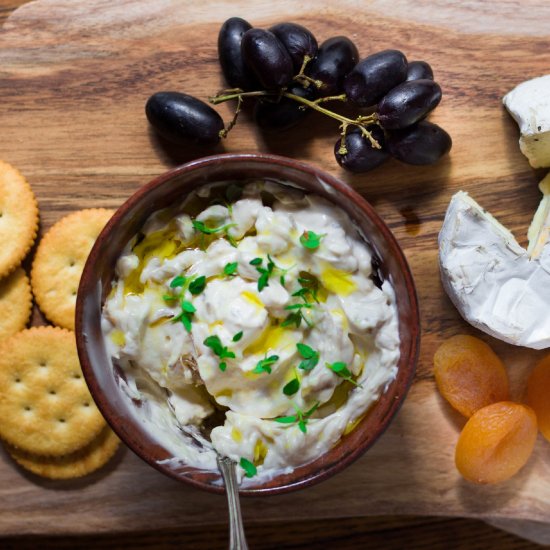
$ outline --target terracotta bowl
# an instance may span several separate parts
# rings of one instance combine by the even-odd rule
[[[109,424],[127,446],[149,464],[169,476],[202,489],[219,493],[224,491],[219,474],[186,467],[177,472],[160,462],[172,456],[150,436],[131,414],[130,405],[121,395],[109,356],[103,343],[100,322],[102,306],[111,286],[116,261],[127,244],[153,212],[180,202],[190,192],[207,183],[265,178],[293,182],[307,191],[321,195],[347,212],[367,238],[380,262],[380,275],[392,283],[397,299],[401,352],[398,375],[387,391],[352,432],[342,438],[336,446],[314,461],[264,483],[241,490],[243,495],[278,494],[309,486],[325,479],[342,470],[365,452],[385,430],[403,402],[414,375],[419,347],[420,331],[418,306],[414,283],[403,252],[388,228],[369,203],[347,185],[314,167],[283,157],[259,154],[223,154],[200,159],[171,170],[143,186],[120,207],[99,236],[85,266],[78,293],[76,312],[76,336],[79,355],[83,371],[93,397]]]

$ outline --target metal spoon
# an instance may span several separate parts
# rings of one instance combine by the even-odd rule
[[[229,550],[248,550],[240,506],[239,494],[236,470],[236,463],[228,457],[223,457],[217,454],[217,463],[225,484],[228,503],[229,515],[229,527],[230,537]],[[198,439],[197,435],[182,425],[177,418],[174,407],[168,398],[167,405],[180,431],[187,436],[191,436],[202,446],[203,442]],[[166,396],[169,397],[168,391]],[[209,439],[208,435],[205,439]]]
[[[229,546],[230,550],[248,550],[241,513],[238,486],[236,472],[236,463],[228,457],[222,457],[218,454],[217,463],[225,483],[229,512],[229,523],[230,541]]]

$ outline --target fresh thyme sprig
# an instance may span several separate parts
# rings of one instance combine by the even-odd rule
[[[199,220],[192,220],[192,224],[195,229],[205,235],[212,235],[218,233],[224,232],[228,242],[234,247],[238,246],[235,240],[228,232],[228,228],[229,229],[238,225],[235,223],[230,223],[226,224],[216,227],[209,227],[203,222]],[[203,242],[200,247],[203,248]]]
[[[304,303],[293,304],[286,306],[285,309],[291,311],[281,324],[282,328],[293,325],[297,328],[299,328],[303,320],[310,328],[314,326],[309,319],[304,314],[303,309],[310,309],[314,308],[314,304],[309,300],[310,298],[319,304],[317,293],[319,283],[316,277],[307,272],[300,272],[298,279],[301,288],[292,294],[293,297],[301,298]]]
[[[310,371],[317,365],[319,361],[319,352],[307,345],[302,343],[297,343],[296,345],[298,352],[304,359],[297,367],[303,370]]]
[[[203,344],[211,349],[215,355],[219,357],[220,361],[218,365],[219,369],[223,372],[227,369],[227,363],[223,359],[230,359],[236,357],[234,352],[230,350],[227,346],[223,346],[223,345],[218,335],[211,335],[206,338],[203,342]]]
[[[171,319],[172,324],[173,323],[181,321],[187,332],[191,332],[192,326],[192,317],[196,310],[195,306],[190,302],[182,299],[181,304],[181,312],[176,316]]]
[[[357,387],[362,387],[362,385],[353,380],[351,371],[347,367],[346,363],[339,361],[331,364],[325,363],[326,366],[331,370],[338,376],[351,383]]]
[[[230,223],[226,224],[216,227],[208,227],[204,222],[197,220],[192,220],[192,224],[195,229],[204,234],[209,235],[221,232],[227,232],[228,229],[237,225],[236,223]]]
[[[320,403],[316,402],[309,410],[305,412],[301,410],[298,406],[293,403],[293,406],[296,412],[296,415],[285,416],[274,418],[274,421],[283,424],[293,424],[297,423],[300,430],[305,434],[307,431],[307,424],[310,417],[313,413],[319,407]]]
[[[279,355],[273,355],[268,357],[267,356],[259,361],[255,367],[252,372],[256,374],[260,374],[264,372],[271,374],[272,371],[271,366],[279,360]]]
[[[266,266],[263,267],[264,258],[257,257],[250,261],[249,263],[255,267],[260,276],[258,280],[258,291],[260,291],[267,286],[269,286],[269,280],[276,270],[281,273],[279,280],[282,286],[285,286],[285,277],[288,272],[293,269],[294,265],[288,268],[283,268],[277,265],[269,254],[267,254]]]
[[[180,301],[181,311],[178,315],[174,316],[171,320],[173,323],[181,321],[187,332],[191,332],[192,326],[192,318],[196,310],[195,306],[184,298],[186,289],[194,296],[201,294],[204,290],[207,282],[206,276],[196,276],[188,277],[180,275],[171,280],[169,287],[173,290],[180,289],[176,294],[169,294],[163,295],[163,301],[170,302]]]
[[[303,319],[303,321],[311,328],[314,325],[307,318],[304,314],[302,310],[305,309],[310,309],[314,307],[312,304],[306,303],[302,304],[293,304],[285,307],[284,310],[290,310],[291,312],[281,324],[282,327],[286,327],[294,324],[298,329]]]
[[[306,301],[310,296],[315,302],[319,303],[318,296],[318,292],[320,284],[316,276],[306,271],[301,271],[297,280],[302,288],[298,292],[304,289],[303,296]]]

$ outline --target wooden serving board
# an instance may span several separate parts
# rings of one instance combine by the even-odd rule
[[[271,152],[310,162],[350,183],[372,203],[397,236],[409,260],[417,285],[422,313],[423,341],[416,379],[405,404],[386,433],[365,456],[341,474],[313,488],[279,497],[245,499],[243,505],[246,522],[273,519],[327,518],[383,514],[419,514],[479,517],[516,528],[519,521],[544,530],[550,523],[550,445],[540,437],[534,454],[526,467],[508,483],[482,488],[463,481],[454,468],[454,446],[463,421],[436,393],[432,371],[433,352],[446,337],[465,332],[477,335],[491,344],[509,368],[514,398],[521,400],[528,370],[543,353],[510,346],[476,332],[461,319],[441,288],[437,260],[437,236],[450,196],[459,189],[467,191],[526,243],[526,231],[540,199],[537,184],[542,174],[533,171],[519,151],[517,128],[501,106],[501,97],[519,82],[549,72],[550,50],[547,36],[550,8],[546,0],[483,2],[412,0],[377,0],[370,2],[316,0],[282,1],[206,0],[196,3],[173,0],[39,0],[20,7],[6,22],[0,35],[0,157],[18,167],[32,184],[41,208],[41,233],[68,212],[85,207],[117,207],[136,189],[166,169],[200,155],[194,150],[162,149],[143,116],[146,98],[157,90],[180,90],[205,99],[223,86],[216,54],[217,32],[224,19],[238,14],[260,27],[289,19],[308,26],[321,41],[335,34],[346,34],[357,43],[362,56],[387,48],[401,48],[409,58],[430,61],[445,97],[432,118],[454,137],[452,155],[433,167],[407,167],[394,161],[372,173],[354,177],[338,168],[331,153],[337,136],[337,126],[316,116],[294,131],[275,136],[262,136],[245,115],[217,152]],[[75,482],[51,482],[25,474],[0,451],[0,534],[108,532],[164,528],[226,521],[225,498],[206,494],[164,477],[125,449],[103,471]],[[223,105],[220,110],[228,120],[231,108]],[[36,311],[33,322],[44,322]]]

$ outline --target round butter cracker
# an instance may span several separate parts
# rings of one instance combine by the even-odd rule
[[[12,273],[8,276],[0,280],[0,310],[2,313],[0,316],[0,340],[12,335],[24,329],[30,317],[32,309],[32,297],[29,279],[23,269],[19,267]]]
[[[83,376],[78,358],[74,332],[49,326],[29,328],[0,341],[0,437],[15,447],[34,454],[53,456],[69,454],[88,445],[106,425],[90,394]]]
[[[7,163],[0,160],[0,279],[6,276],[18,266],[31,248],[38,232],[38,208],[35,197],[29,184],[19,171]]]
[[[70,479],[84,476],[93,472],[107,463],[113,456],[119,447],[120,441],[110,428],[105,427],[95,439],[85,447],[70,454],[57,457],[50,457],[37,455],[25,452],[8,444],[6,448],[11,456],[20,466],[37,475],[51,479]]]
[[[87,209],[75,212],[63,218],[51,227],[41,240],[36,252],[31,271],[31,285],[37,303],[44,315],[52,322],[61,327],[74,330],[76,296],[84,265],[95,241],[102,229],[113,214],[113,210],[101,209]]]

